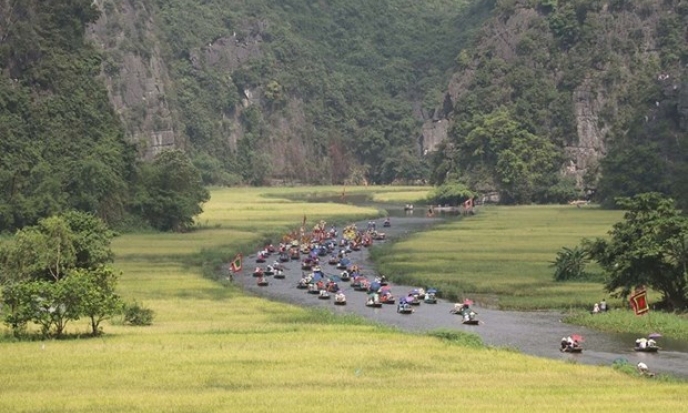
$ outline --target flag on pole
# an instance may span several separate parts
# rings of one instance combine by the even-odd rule
[[[647,299],[647,291],[644,289],[640,290],[636,290],[629,299],[630,304],[634,311],[636,315],[642,315],[649,312],[649,305]]]
[[[232,262],[231,261],[230,267],[231,271],[235,273],[241,271],[242,269],[242,254],[238,254]]]

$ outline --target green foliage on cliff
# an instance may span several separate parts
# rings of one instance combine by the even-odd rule
[[[559,172],[567,160],[572,160],[585,168],[578,177],[578,187],[596,188],[599,200],[611,205],[616,196],[630,196],[640,192],[657,191],[671,194],[688,206],[686,183],[688,112],[686,66],[688,62],[687,17],[688,4],[684,1],[640,2],[587,0],[499,0],[496,5],[494,14],[479,36],[473,49],[461,53],[457,62],[462,84],[450,118],[454,123],[449,140],[441,146],[433,161],[433,180],[439,183],[453,178],[486,189],[498,190],[508,202],[549,202],[567,193],[568,178],[562,178]],[[511,133],[504,122],[498,125],[501,131],[514,137],[525,133],[529,139],[516,138],[496,149],[481,139],[478,146],[474,144],[476,132],[484,129],[486,120],[506,117],[515,125]],[[549,147],[537,146],[539,155],[547,153],[546,159],[536,160],[531,145],[536,141]],[[488,140],[493,141],[501,133],[492,131]],[[524,142],[530,142],[526,151],[519,149]],[[511,179],[504,180],[504,171],[510,171]],[[590,142],[604,136],[601,142]]]
[[[188,0],[151,0],[156,6],[158,24],[168,47],[165,53],[171,72],[184,131],[197,158],[214,157],[221,162],[223,171],[248,183],[259,184],[272,177],[319,182],[344,182],[363,169],[369,181],[385,182],[426,178],[428,169],[420,155],[420,121],[440,102],[454,59],[478,21],[465,19],[465,0],[433,0],[422,2],[406,0],[337,0],[313,2],[303,0],[267,1],[212,0],[203,2]],[[276,170],[265,153],[276,153],[290,159],[287,167]],[[289,119],[296,142],[291,142],[279,125],[281,119]],[[243,131],[235,145],[229,138],[238,128]],[[216,182],[208,172],[206,182]],[[247,112],[244,102],[256,110]],[[285,150],[275,150],[275,145],[284,145]]]
[[[84,38],[87,25],[97,20],[100,13],[91,0],[24,0],[0,2],[0,15],[3,21],[0,27],[0,231],[10,230],[34,224],[41,219],[57,213],[74,210],[93,213],[110,224],[122,223],[133,212],[131,198],[133,193],[150,193],[152,188],[140,180],[135,148],[125,140],[122,124],[113,110],[106,90],[99,76],[101,72],[101,54]]]

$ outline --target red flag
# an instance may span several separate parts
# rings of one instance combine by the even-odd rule
[[[649,312],[649,305],[647,299],[647,291],[644,289],[640,290],[636,290],[632,296],[629,299],[630,304],[634,311],[636,315],[641,315]]]
[[[242,254],[238,254],[232,262],[231,261],[230,267],[231,271],[235,273],[241,271],[242,269]]]

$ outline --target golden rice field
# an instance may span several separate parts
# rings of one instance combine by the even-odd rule
[[[305,213],[310,221],[322,218],[354,219],[374,215],[378,212],[344,205],[298,203],[274,198],[287,189],[215,189],[201,219],[204,229],[188,234],[135,234],[122,236],[115,241],[116,267],[123,271],[119,291],[129,300],[135,299],[156,311],[154,325],[147,327],[123,326],[119,320],[107,324],[102,338],[25,342],[0,341],[0,412],[274,412],[289,413],[318,412],[403,411],[444,412],[468,409],[472,412],[625,412],[641,408],[657,412],[681,412],[688,401],[687,387],[683,382],[641,379],[605,367],[585,366],[524,356],[510,351],[464,346],[438,338],[400,333],[385,327],[369,325],[355,318],[340,318],[243,294],[232,286],[204,278],[196,261],[203,250],[219,248],[228,258],[275,229],[299,225]],[[72,332],[87,331],[86,322],[70,326]],[[262,192],[268,192],[274,197],[262,198]]]

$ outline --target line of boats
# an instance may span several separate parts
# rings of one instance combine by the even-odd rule
[[[292,241],[288,243],[281,243],[278,248],[268,245],[257,254],[256,264],[264,264],[273,253],[279,256],[271,265],[256,267],[252,274],[258,286],[265,287],[269,285],[268,276],[277,279],[286,279],[284,263],[296,261],[300,264],[302,275],[295,287],[304,290],[322,300],[331,300],[335,306],[347,306],[348,299],[339,283],[348,283],[353,290],[365,293],[365,307],[380,308],[389,305],[395,305],[398,314],[413,314],[421,303],[433,305],[438,303],[438,291],[433,288],[415,288],[397,298],[393,293],[385,276],[381,275],[370,278],[362,274],[358,265],[352,262],[348,255],[371,245],[375,241],[385,241],[386,235],[380,232],[369,222],[365,231],[360,231],[353,225],[346,228],[341,240],[337,241],[337,231],[333,229],[318,240],[311,240],[307,242]],[[461,323],[467,325],[480,325],[481,323],[472,307],[473,301],[466,299],[461,303],[454,304],[449,313],[461,316]],[[562,338],[559,351],[566,353],[583,353],[582,337],[574,335]],[[662,335],[654,332],[650,337],[636,339],[635,352],[657,353],[660,348],[654,339]],[[321,259],[341,272],[336,275],[326,274],[320,265]],[[391,227],[390,220],[386,219],[382,227]]]

